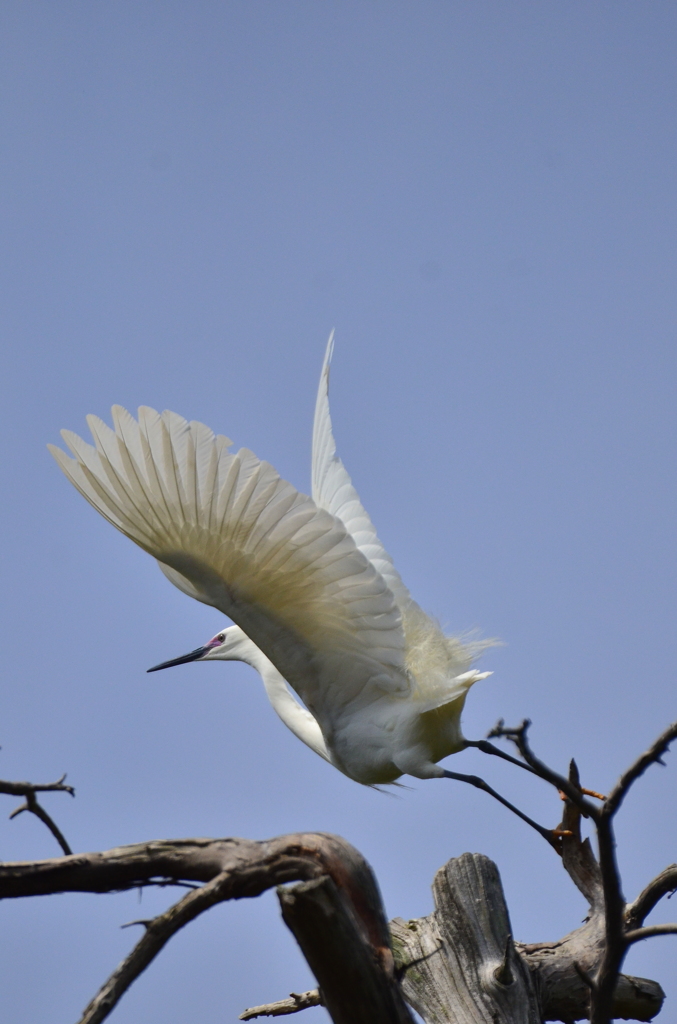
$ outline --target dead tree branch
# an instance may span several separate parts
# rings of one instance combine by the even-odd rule
[[[315,989],[300,993],[290,993],[290,998],[249,1008],[239,1015],[239,1019],[246,1021],[265,1016],[279,1016],[292,1014],[314,1006],[323,1005],[319,991]]]
[[[584,817],[591,818],[596,821],[600,810],[584,798],[580,788],[572,784],[569,779],[550,768],[534,754],[528,741],[528,730],[531,724],[530,720],[525,719],[518,728],[506,728],[502,720],[489,732],[488,737],[500,737],[505,738],[513,742],[526,763],[538,777],[549,783],[559,791],[565,794],[579,809]]]
[[[624,933],[624,939],[627,946],[650,937],[677,934],[677,924],[673,923],[667,923],[644,927]]]
[[[672,864],[651,881],[633,903],[626,908],[625,917],[626,927],[631,930],[641,926],[648,915],[662,898],[677,891],[677,864]]]
[[[603,813],[611,817],[616,813],[632,785],[646,770],[652,764],[664,765],[662,757],[668,750],[670,745],[677,737],[677,722],[671,724],[651,746],[648,750],[639,757],[621,777],[605,802]]]
[[[161,915],[147,922],[137,922],[145,924],[145,933],[131,952],[113,973],[84,1011],[78,1024],[99,1024],[106,1019],[123,994],[152,961],[173,935],[188,923],[223,899],[228,899],[229,873],[224,872],[198,889],[191,892]]]
[[[646,938],[677,934],[677,924],[645,925],[645,919],[660,899],[677,889],[677,865],[671,865],[652,880],[632,903],[626,906],[615,856],[614,818],[632,785],[652,763],[659,763],[677,733],[676,722],[627,770],[599,807],[587,800],[573,759],[566,778],[547,766],[530,750],[527,721],[515,730],[500,725],[492,732],[515,743],[521,762],[483,741],[471,745],[529,770],[555,788],[564,799],[562,822],[556,829],[545,829],[476,776],[444,773],[490,794],[542,835],[561,857],[565,869],[591,907],[583,925],[557,942],[515,943],[496,867],[480,855],[466,854],[449,863],[435,879],[435,913],[409,924],[397,920],[388,928],[373,873],[359,854],[340,837],[306,832],[261,842],[239,839],[160,841],[40,861],[0,864],[0,899],[68,892],[110,892],[150,886],[185,886],[191,890],[164,913],[143,922],[144,934],[87,1007],[79,1024],[101,1024],[122,995],[179,929],[220,901],[258,895],[268,888],[294,882],[301,883],[278,891],[283,914],[318,981],[318,990],[245,1011],[241,1019],[291,1014],[321,1002],[337,1024],[412,1024],[397,981],[401,979],[406,997],[428,1024],[480,1024],[499,1019],[508,1024],[534,1024],[546,1020],[574,1021],[585,1017],[593,1024],[609,1024],[615,1017],[648,1021],[660,1010],[664,996],[658,983],[619,974],[629,946]],[[25,796],[26,804],[14,811],[37,810],[36,792],[73,791],[60,780],[44,787],[26,783],[0,783],[0,792]],[[590,818],[597,832],[599,858],[581,835],[581,817]],[[61,836],[53,822],[46,816],[53,834]]]
[[[395,977],[394,963],[389,955],[389,984],[383,984],[384,973],[379,954],[367,938],[351,907],[333,880],[326,876],[277,891],[284,921],[293,933],[310,967],[318,981],[323,1003],[335,1024],[372,1024],[377,1021],[392,1024],[414,1024]]]
[[[507,729],[502,721],[489,733],[489,737],[503,737],[513,742],[525,763],[533,772],[565,796],[567,807],[562,828],[549,834],[560,838],[555,844],[549,836],[544,836],[563,856],[565,866],[572,878],[591,903],[591,922],[603,930],[603,941],[598,944],[598,955],[592,969],[581,960],[575,962],[577,973],[589,980],[590,1024],[610,1024],[620,971],[629,946],[636,941],[658,935],[673,934],[674,926],[637,927],[662,896],[676,888],[677,869],[669,869],[651,883],[630,908],[626,907],[616,857],[616,847],[613,820],[631,786],[654,763],[663,764],[662,758],[677,735],[677,723],[673,723],[622,775],[608,797],[602,799],[601,807],[596,807],[583,794],[575,762],[571,762],[569,778],[562,776],[535,756],[528,741],[529,720],[524,720],[519,728]],[[591,851],[580,840],[580,815],[592,819],[596,829],[599,861],[595,862]],[[520,810],[510,807],[523,819],[534,825]],[[486,753],[496,753],[491,744]]]
[[[235,898],[255,897],[271,887],[295,881],[316,881],[326,876],[331,880],[336,896],[334,914],[339,906],[352,931],[352,947],[358,935],[363,955],[368,951],[371,1006],[380,999],[389,1012],[372,1015],[373,1024],[413,1024],[396,983],[389,931],[373,872],[359,853],[340,837],[319,833],[298,833],[260,842],[242,839],[158,841],[113,849],[102,853],[80,854],[40,861],[0,864],[0,898],[15,898],[63,892],[106,892],[126,890],[145,884],[203,883],[163,914],[145,924],[145,934],[87,1007],[79,1024],[98,1024],[106,1018],[118,1000],[177,930],[216,903]],[[353,973],[347,982],[338,963],[330,980],[318,965],[320,987],[339,986],[355,1012],[366,992],[355,986]],[[298,932],[290,924],[303,948],[302,929]]]
[[[484,1024],[499,1020],[504,1024],[533,1024],[551,1020],[571,1021],[588,1018],[592,977],[604,942],[603,915],[597,914],[580,928],[556,942],[526,944],[512,943],[509,915],[496,865],[480,854],[465,854],[448,862],[436,875],[433,887],[435,910],[429,916],[406,922],[398,918],[391,923],[394,952],[405,995],[427,1024]],[[613,1016],[648,1022],[660,1011],[664,996],[661,987],[654,981],[620,975],[614,995]]]
[[[73,787],[64,783],[66,777],[65,773],[60,779],[53,783],[47,784],[35,784],[27,782],[13,782],[0,780],[0,794],[25,797],[25,803],[16,808],[9,816],[11,820],[26,811],[32,813],[42,821],[52,834],[66,856],[72,853],[70,847],[62,833],[51,817],[37,801],[36,792],[65,792],[74,797],[75,791]]]

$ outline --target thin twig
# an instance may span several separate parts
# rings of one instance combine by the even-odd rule
[[[74,797],[75,791],[72,786],[64,784],[65,774],[54,783],[46,784],[35,784],[27,782],[12,782],[0,780],[0,794],[25,797],[25,803],[16,808],[9,816],[10,820],[27,811],[33,814],[43,822],[52,834],[65,854],[70,855],[72,851],[64,836],[52,818],[38,802],[35,793],[40,792],[65,792]]]
[[[677,890],[677,863],[668,867],[651,881],[632,904],[627,907],[625,913],[625,923],[627,928],[632,930],[641,926],[648,915],[663,897]]]
[[[25,796],[29,792],[66,792],[72,796],[75,796],[75,788],[64,783],[67,776],[65,772],[57,781],[49,784],[35,784],[28,782],[12,782],[4,780],[0,780],[0,794],[19,796]]]
[[[239,1020],[247,1021],[262,1016],[279,1016],[292,1014],[311,1007],[323,1005],[319,990],[315,989],[300,993],[290,993],[290,998],[249,1008],[239,1016]]]
[[[664,731],[646,752],[639,757],[621,777],[605,802],[603,813],[612,816],[616,813],[631,786],[644,772],[652,764],[657,763],[663,765],[662,757],[667,751],[670,745],[677,737],[677,722],[674,722]]]
[[[677,924],[671,923],[669,924],[659,924],[635,929],[625,933],[624,938],[627,946],[651,937],[673,934],[677,934]]]

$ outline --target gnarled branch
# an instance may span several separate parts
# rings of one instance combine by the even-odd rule
[[[298,880],[330,879],[353,933],[353,947],[358,939],[369,953],[371,993],[380,990],[389,1014],[373,1017],[374,1024],[390,1024],[394,1020],[412,1024],[396,985],[390,935],[375,879],[369,865],[353,847],[340,837],[321,833],[297,833],[259,842],[242,839],[197,839],[153,842],[118,848],[102,853],[81,854],[33,862],[0,863],[0,898],[14,898],[63,892],[107,892],[124,890],[147,884],[167,885],[203,882],[165,913],[145,924],[145,934],[89,1005],[79,1024],[100,1024],[126,990],[178,929],[215,904],[228,899],[257,896],[271,887]],[[364,993],[343,979],[344,987],[356,1007]],[[342,983],[341,969],[337,971],[335,984]],[[399,1017],[393,1017],[393,1007],[398,1007]]]

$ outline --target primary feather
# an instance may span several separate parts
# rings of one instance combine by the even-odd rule
[[[460,691],[452,682],[468,670],[473,662],[492,642],[445,636],[438,623],[424,612],[411,596],[391,558],[378,537],[375,527],[364,507],[345,467],[337,453],[329,409],[329,377],[335,337],[332,331],[326,350],[316,402],[313,432],[312,465],[312,496],[318,506],[327,510],[341,520],[359,548],[383,577],[394,597],[402,616],[405,644],[405,666],[414,684],[413,696],[431,708],[455,699]]]

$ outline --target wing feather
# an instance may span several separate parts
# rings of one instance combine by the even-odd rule
[[[405,611],[415,604],[394,565],[391,558],[381,543],[369,515],[363,507],[349,475],[337,453],[332,427],[328,398],[330,365],[333,352],[334,336],[333,331],[328,342],[317,395],[313,431],[312,460],[312,495],[316,504],[341,520],[358,548],[373,565],[386,582],[401,610]]]
[[[208,428],[175,415],[141,408],[138,423],[123,409],[114,408],[114,431],[96,417],[89,418],[96,448],[67,431],[63,435],[75,458],[49,446],[62,469],[81,493],[110,522],[158,560],[165,575],[186,594],[220,609],[243,629],[299,693],[321,722],[331,720],[334,709],[360,696],[372,684],[395,693],[409,692],[410,684],[404,668],[404,639],[400,611],[384,578],[358,548],[342,522],[280,478],[274,469],[246,449],[230,454],[228,439],[214,436]]]

